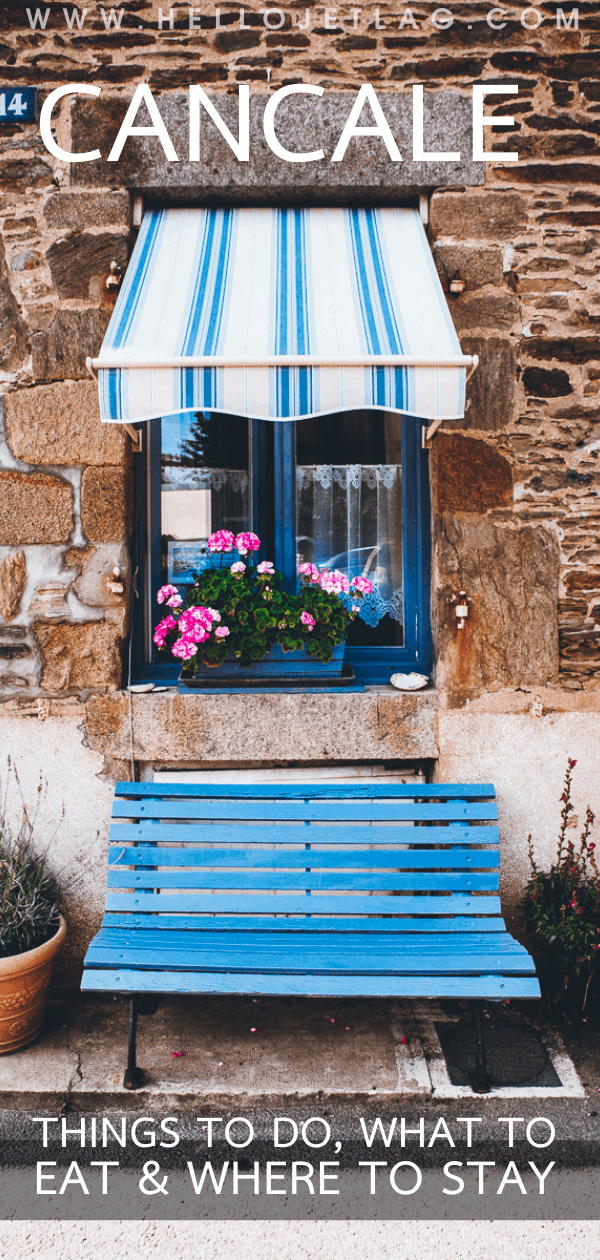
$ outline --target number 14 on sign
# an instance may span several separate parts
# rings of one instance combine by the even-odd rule
[[[0,123],[5,123],[18,121],[22,122],[35,121],[35,89],[27,87],[0,87]]]

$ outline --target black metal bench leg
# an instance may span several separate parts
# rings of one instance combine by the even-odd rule
[[[130,1001],[127,1065],[123,1080],[123,1087],[128,1090],[136,1090],[144,1084],[144,1071],[136,1066],[136,1045],[137,1023],[140,999],[139,995],[132,995]]]
[[[475,1036],[475,1063],[471,1086],[475,1093],[489,1093],[489,1082],[487,1074],[485,1046],[483,1032],[483,1003],[475,1000],[472,1004],[473,1025]]]

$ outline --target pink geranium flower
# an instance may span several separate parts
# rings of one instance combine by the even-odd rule
[[[184,660],[189,660],[197,651],[197,645],[187,636],[177,639],[172,648],[172,654]]]
[[[347,576],[337,569],[333,571],[333,576],[339,585],[340,590],[344,593],[349,593],[350,588],[350,584]]]
[[[373,584],[369,579],[359,576],[352,579],[352,586],[357,590],[364,594],[371,594],[373,590]]]
[[[231,552],[236,544],[236,540],[234,535],[231,531],[223,530],[219,530],[209,536],[207,545],[210,552]]]
[[[215,611],[202,606],[193,606],[183,612],[180,616],[178,626],[180,634],[184,637],[189,637],[190,641],[196,644],[203,642],[208,638],[212,629],[213,621],[220,620],[220,614],[214,615]]]
[[[179,627],[180,633],[191,631],[199,625],[210,627],[212,623],[212,619],[208,614],[208,610],[200,606],[194,606],[181,613],[179,620]]]
[[[176,628],[177,623],[173,617],[174,616],[168,615],[156,627],[153,637],[154,642],[160,647],[164,646],[167,633]]]
[[[262,561],[257,567],[257,573],[264,575],[272,575],[274,572],[274,566],[272,562],[268,561]]]
[[[190,640],[196,644],[205,642],[210,636],[210,631],[206,629],[202,625],[198,624],[189,634]]]
[[[320,586],[325,592],[337,594],[348,593],[350,589],[350,585],[347,577],[340,571],[336,569],[332,571],[325,570],[320,574],[319,581]]]
[[[231,573],[237,576],[241,576],[246,570],[246,565],[241,561],[237,561],[231,565]]]
[[[230,632],[229,628],[226,626],[218,626],[215,631],[215,636],[221,639],[229,636]]]
[[[319,583],[320,573],[317,566],[308,562],[305,562],[298,567],[298,571],[299,575],[303,576],[310,580],[313,583]]]
[[[259,549],[260,545],[260,540],[257,535],[251,532],[242,531],[235,538],[235,545],[240,555],[244,555],[249,552],[253,552]]]
[[[171,584],[167,584],[160,588],[157,594],[157,601],[160,605],[165,602],[172,607],[178,607],[182,604],[182,599],[176,587]]]
[[[300,617],[302,624],[306,626],[309,631],[313,630],[315,623],[315,618],[311,614],[306,611],[302,611]]]

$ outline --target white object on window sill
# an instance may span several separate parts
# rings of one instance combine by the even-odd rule
[[[153,684],[155,683],[147,683],[145,684],[130,684],[128,688],[129,691],[134,694],[139,694],[151,692],[165,692],[169,687]]]
[[[424,687],[428,684],[429,680],[428,676],[413,672],[409,674],[396,673],[391,676],[390,682],[396,689],[404,691],[411,691],[420,689]]]

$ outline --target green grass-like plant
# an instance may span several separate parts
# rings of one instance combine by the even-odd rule
[[[46,855],[36,851],[33,840],[35,816],[29,814],[21,793],[22,815],[18,832],[13,834],[7,821],[6,794],[0,812],[0,958],[13,957],[40,946],[53,937],[59,927],[59,890],[56,878],[49,869]],[[19,773],[9,760],[9,777],[12,772],[20,793]],[[41,782],[37,793],[42,792]]]
[[[594,816],[588,804],[581,834],[576,840],[569,837],[573,826],[572,775],[576,762],[569,757],[561,801],[561,822],[556,859],[548,871],[540,870],[536,864],[530,835],[527,840],[532,874],[527,883],[521,906],[525,928],[533,935],[534,949],[541,966],[543,989],[556,1000],[571,999],[585,1008],[592,983],[597,974],[600,957],[600,875],[591,838]]]

